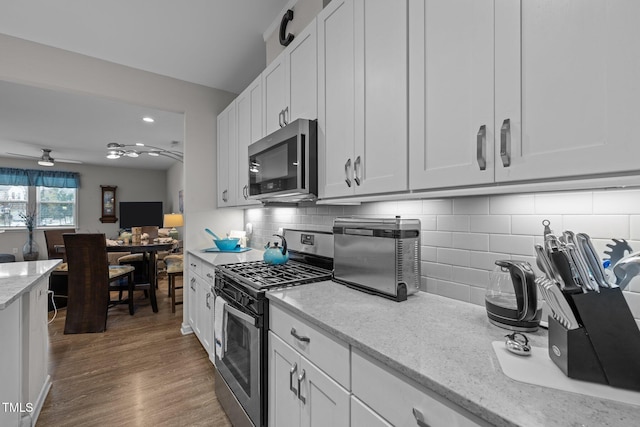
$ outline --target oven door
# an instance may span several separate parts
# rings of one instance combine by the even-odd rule
[[[261,426],[261,403],[262,397],[260,392],[261,366],[260,360],[261,352],[261,329],[256,326],[256,318],[228,304],[225,306],[226,314],[226,327],[224,331],[226,343],[226,347],[221,360],[216,353],[215,361],[217,369],[255,426]]]

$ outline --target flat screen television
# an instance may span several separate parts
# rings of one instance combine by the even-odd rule
[[[121,229],[128,229],[132,227],[149,226],[157,226],[162,229],[163,225],[163,202],[119,202],[119,220]]]

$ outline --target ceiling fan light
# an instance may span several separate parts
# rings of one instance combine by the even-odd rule
[[[111,159],[117,159],[121,157],[117,152],[113,151],[111,151],[106,157],[106,158]]]
[[[155,120],[151,117],[147,116],[142,118],[143,121],[149,123],[154,123]]]
[[[126,156],[134,158],[139,157],[139,156],[138,152],[134,151],[130,151],[125,154]]]
[[[42,159],[38,161],[38,164],[42,166],[54,166],[54,162],[50,160]]]

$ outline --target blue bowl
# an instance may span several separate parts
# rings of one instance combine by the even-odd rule
[[[229,251],[233,250],[238,246],[240,238],[226,238],[224,239],[214,239],[214,241],[219,250],[224,251]]]

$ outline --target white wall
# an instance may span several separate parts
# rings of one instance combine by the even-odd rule
[[[230,93],[131,68],[0,34],[0,79],[35,86],[99,96],[168,111],[185,113],[185,166],[183,171],[185,218],[184,237],[186,246],[201,247],[209,242],[202,229],[215,223],[222,229],[236,229],[242,227],[242,212],[238,210],[217,210],[216,199],[216,116],[236,96]]]
[[[117,167],[108,167],[73,164],[63,164],[59,163],[52,169],[76,172],[80,173],[80,187],[77,194],[78,208],[78,231],[83,232],[104,233],[108,237],[118,237],[119,223],[102,223],[98,220],[101,216],[101,190],[100,185],[110,185],[117,186],[116,193],[117,202],[126,201],[162,201],[165,212],[171,212],[167,196],[167,172],[159,170],[145,170]],[[17,230],[9,230],[4,233],[0,234],[0,253],[12,253],[13,248],[18,248],[17,260],[22,260],[21,250],[27,238],[27,232],[25,228]],[[0,167],[8,167],[30,169],[45,169],[37,165],[35,161],[4,158],[0,157]],[[43,232],[36,229],[34,235],[40,250],[39,259],[47,259],[46,245]]]

